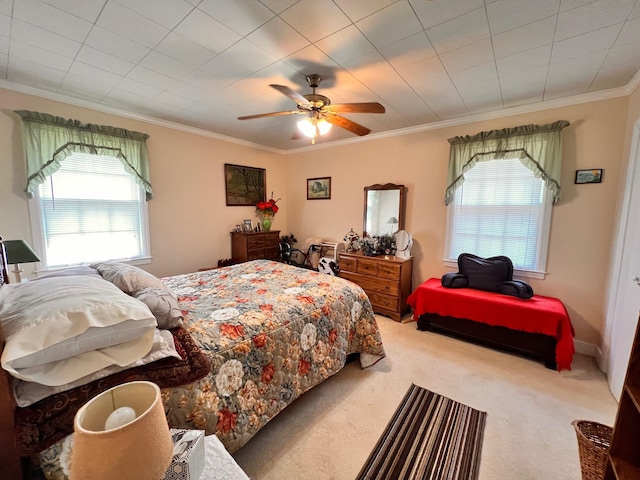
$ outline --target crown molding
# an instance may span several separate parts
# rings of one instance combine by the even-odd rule
[[[57,93],[43,90],[33,87],[16,84],[6,80],[0,79],[0,88],[35,96],[101,112],[115,115],[189,133],[251,148],[282,154],[283,150],[236,138],[212,132],[207,130],[157,118],[149,115],[141,114],[101,104],[88,100],[80,99]]]
[[[640,70],[625,86],[606,90],[560,98],[551,100],[486,112],[410,127],[358,137],[284,150],[216,133],[206,130],[154,117],[100,104],[89,100],[78,99],[61,94],[18,84],[0,79],[0,88],[35,96],[97,111],[116,115],[176,130],[246,147],[283,155],[291,155],[329,148],[333,148],[375,140],[389,138],[501,118],[574,105],[610,99],[633,94],[640,85]]]

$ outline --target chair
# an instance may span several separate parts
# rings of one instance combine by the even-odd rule
[[[500,256],[484,258],[468,253],[461,253],[458,258],[458,265],[459,271],[455,273],[448,273],[442,276],[441,281],[442,286],[449,288],[470,288],[504,294],[524,299],[530,299],[534,295],[532,287],[525,282],[513,279],[513,263],[507,256]]]

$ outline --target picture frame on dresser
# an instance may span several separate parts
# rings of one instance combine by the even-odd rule
[[[224,164],[225,174],[225,184],[226,206],[255,206],[258,202],[262,202],[266,201],[266,169],[245,166],[232,164]]]

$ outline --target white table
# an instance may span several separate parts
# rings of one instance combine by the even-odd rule
[[[233,458],[228,452],[216,435],[210,435],[205,437],[205,468],[199,480],[251,480],[238,465]]]

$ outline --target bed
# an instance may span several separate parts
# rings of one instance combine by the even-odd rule
[[[369,300],[361,287],[342,279],[268,260],[258,260],[218,269],[163,278],[161,283],[178,298],[182,325],[169,329],[181,354],[179,358],[167,358],[94,380],[88,384],[53,394],[27,406],[14,408],[18,449],[22,456],[40,451],[40,461],[51,478],[63,478],[64,458],[74,413],[88,399],[113,385],[125,381],[150,378],[161,386],[166,415],[171,427],[197,429],[217,435],[230,452],[236,451],[282,410],[301,395],[343,368],[348,358],[357,355],[363,368],[373,365],[385,356],[381,338]],[[23,382],[11,377],[12,384]]]

